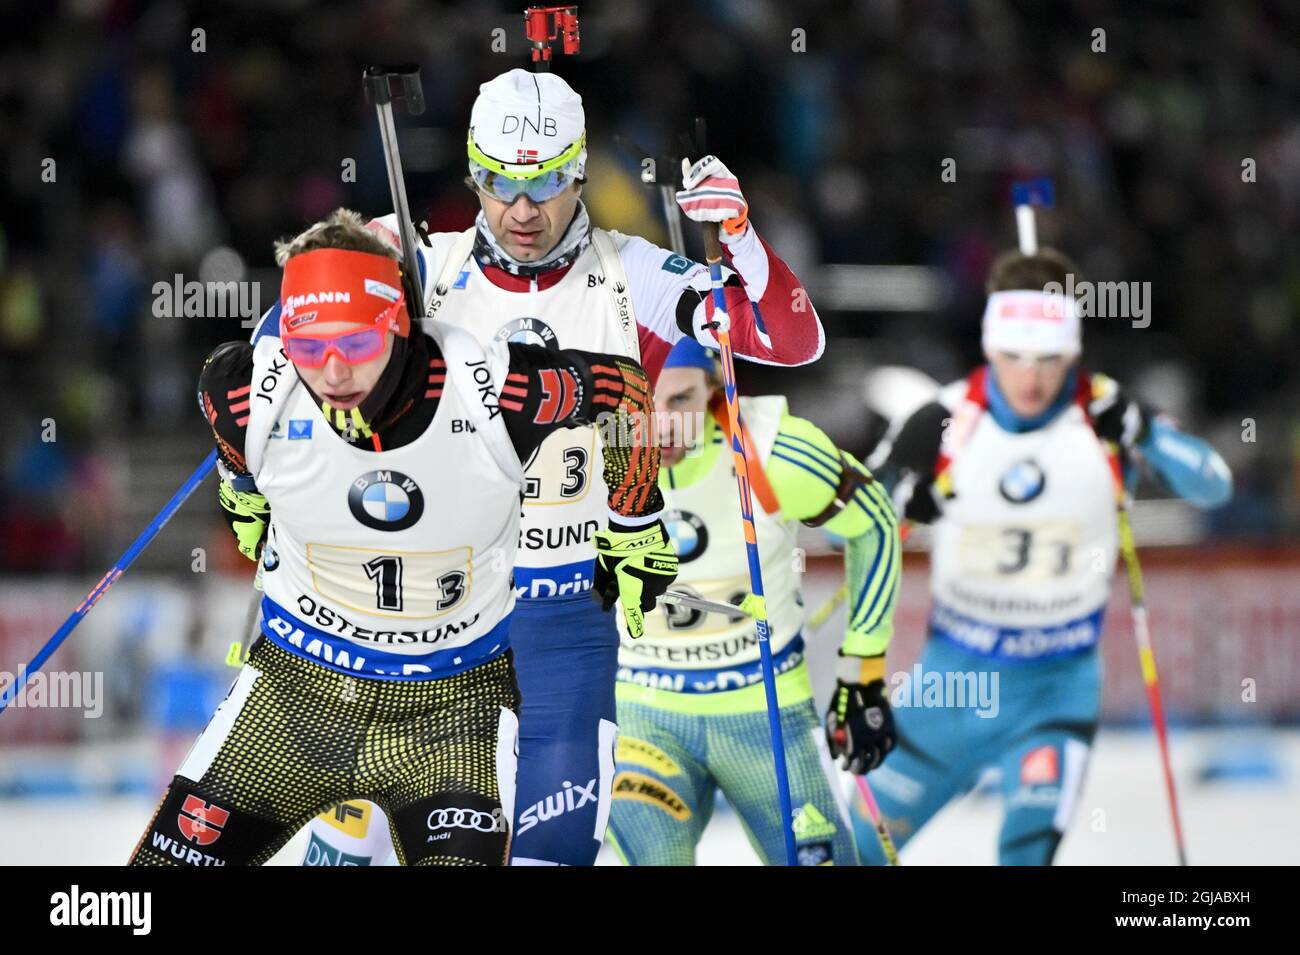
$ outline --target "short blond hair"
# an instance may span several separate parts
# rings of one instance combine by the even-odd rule
[[[312,225],[298,235],[290,239],[282,239],[275,242],[275,262],[282,268],[291,257],[313,250],[331,248],[364,252],[399,259],[395,249],[367,227],[360,214],[350,209],[338,208],[324,219]]]

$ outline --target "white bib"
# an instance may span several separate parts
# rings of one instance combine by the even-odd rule
[[[979,652],[997,656],[1027,658],[1077,650],[1096,642],[1118,551],[1114,479],[1104,450],[1079,406],[1072,405],[1046,426],[1024,433],[1005,432],[989,413],[981,414],[950,468],[953,492],[933,530],[931,588],[935,603],[933,624],[946,635]]]
[[[719,427],[714,433],[716,459],[706,475],[685,487],[670,488],[660,484],[665,498],[664,520],[681,563],[674,587],[717,602],[739,603],[751,587],[732,452]],[[629,638],[620,615],[620,667],[707,671],[757,661],[760,655],[753,619],[738,613],[734,617],[660,604],[646,619],[646,635],[636,640]],[[775,658],[799,635],[802,623],[801,572],[795,556],[798,522],[765,512],[755,496],[754,516],[770,629],[770,647]],[[767,462],[787,406],[784,396],[741,397],[740,413],[763,463]]]
[[[429,284],[430,302],[427,313],[472,333],[481,343],[515,341],[562,349],[573,348],[639,358],[636,323],[621,261],[608,232],[593,230],[591,243],[559,282],[543,290],[523,292],[502,289],[491,282],[471,255],[473,229],[437,244],[427,258],[442,256],[437,280]],[[516,559],[516,593],[524,599],[585,594],[590,590],[595,532],[606,524],[608,490],[603,479],[603,451],[595,428],[585,427],[559,431],[547,438],[526,466],[523,515]]]
[[[408,446],[377,452],[361,450],[336,433],[282,354],[279,339],[263,338],[255,348],[247,448],[250,470],[270,505],[271,519],[264,553],[264,631],[273,640],[339,669],[366,675],[415,678],[462,670],[504,649],[504,622],[515,602],[509,576],[517,538],[521,471],[496,403],[508,362],[503,346],[486,351],[468,335],[437,323],[428,323],[447,363],[446,385],[435,416],[424,433]]]

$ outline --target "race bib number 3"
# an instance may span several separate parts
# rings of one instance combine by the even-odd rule
[[[961,573],[972,578],[1005,580],[1012,579],[1019,583],[1037,583],[1062,577],[1072,572],[1079,538],[1079,526],[1072,522],[1050,522],[1031,526],[980,525],[963,527],[960,544]]]
[[[589,491],[593,474],[599,463],[596,431],[592,428],[560,431],[546,439],[528,463],[526,470],[524,500],[526,506],[567,504],[582,500]]]
[[[309,543],[306,548],[308,565],[314,589],[323,597],[341,606],[375,615],[415,618],[436,618],[457,608],[471,592],[473,548],[462,547],[444,551],[418,552],[356,548]]]

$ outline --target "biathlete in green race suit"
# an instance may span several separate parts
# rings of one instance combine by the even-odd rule
[[[839,448],[813,423],[788,413],[784,397],[741,398],[741,419],[748,446],[755,519],[789,772],[799,864],[808,865],[859,863],[832,758],[843,757],[847,768],[860,773],[876,767],[894,744],[893,722],[884,690],[884,657],[892,632],[899,580],[901,543],[890,499],[860,463]],[[764,864],[784,861],[783,833],[754,620],[738,610],[735,617],[662,605],[646,617],[645,635],[633,641],[624,631],[616,691],[620,733],[609,835],[623,861],[635,865],[691,865],[719,790],[733,807]],[[716,354],[685,339],[674,347],[656,384],[656,412],[663,466],[658,480],[666,502],[664,517],[680,561],[677,588],[717,602],[752,606],[749,572]],[[823,527],[846,540],[846,574],[851,603],[848,627],[840,652],[837,688],[823,727],[815,709],[803,643],[802,556],[795,547],[799,523]],[[703,421],[690,435],[682,424]]]

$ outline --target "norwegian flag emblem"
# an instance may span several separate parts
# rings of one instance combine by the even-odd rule
[[[538,162],[538,152],[536,149],[526,150],[521,148],[517,150],[517,164],[526,164]]]

